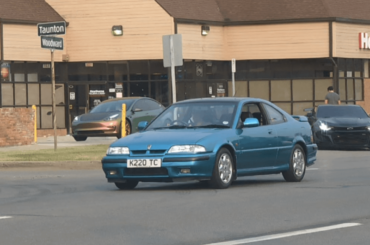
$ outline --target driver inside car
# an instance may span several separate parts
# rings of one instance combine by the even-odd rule
[[[209,122],[206,118],[206,112],[201,110],[193,110],[191,118],[189,120],[189,126],[203,126],[209,124]]]

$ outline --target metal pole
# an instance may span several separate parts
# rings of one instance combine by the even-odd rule
[[[55,95],[55,78],[54,61],[54,49],[51,49],[51,63],[52,81],[52,103],[53,109],[52,113],[53,117],[54,137],[54,149],[56,152],[57,148],[57,135],[56,112]]]
[[[233,98],[235,95],[235,72],[232,72],[232,84],[233,94]]]
[[[171,34],[170,39],[170,44],[171,62],[171,71],[172,89],[172,95],[173,100],[172,103],[175,103],[176,101],[176,84],[175,69],[174,62],[175,64],[174,58],[175,60],[174,54],[174,50],[173,37]]]

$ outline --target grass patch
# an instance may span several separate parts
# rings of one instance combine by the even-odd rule
[[[21,152],[17,151],[1,152],[0,157],[0,161],[92,161],[101,160],[106,154],[109,145],[91,145],[89,146],[82,146],[74,147],[58,148],[56,152],[52,149],[35,150],[25,151]]]

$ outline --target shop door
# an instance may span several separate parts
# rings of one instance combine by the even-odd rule
[[[226,82],[207,82],[207,92],[206,90],[207,97],[225,97],[226,95]]]
[[[105,91],[106,85],[104,84],[91,84],[87,86],[89,86],[88,99],[88,106],[87,104],[88,111],[92,110],[94,107],[98,105],[102,102],[107,99],[107,97]]]
[[[88,85],[69,85],[69,104],[70,118],[70,122],[72,122],[76,116],[78,116],[87,113],[88,109],[87,88]]]

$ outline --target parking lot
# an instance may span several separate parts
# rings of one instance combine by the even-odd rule
[[[44,170],[30,171],[24,170],[0,171],[0,233],[2,245],[19,244],[149,244],[153,245],[176,244],[242,244],[254,243],[261,244],[367,244],[370,239],[369,233],[370,227],[370,180],[369,151],[319,151],[317,163],[308,169],[304,180],[299,183],[286,183],[281,174],[240,178],[227,190],[216,190],[197,182],[173,183],[140,183],[133,191],[120,191],[112,184],[107,183],[102,170]]]

